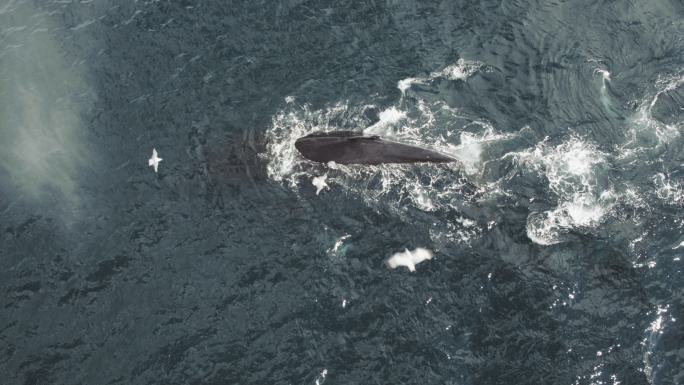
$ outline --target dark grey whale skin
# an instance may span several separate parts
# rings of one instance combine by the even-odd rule
[[[304,158],[312,161],[324,163],[332,161],[341,164],[364,164],[373,165],[389,163],[417,163],[424,162],[439,163],[456,162],[456,159],[435,151],[382,139],[377,136],[364,136],[360,132],[348,131],[336,131],[327,133],[317,132],[300,138],[295,141],[295,146]]]

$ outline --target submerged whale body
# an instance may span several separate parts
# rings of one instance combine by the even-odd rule
[[[382,139],[377,136],[365,136],[361,133],[352,131],[335,131],[331,132],[316,132],[300,138],[296,140],[295,146],[304,158],[317,162],[326,163],[331,161],[342,164],[367,164],[372,165],[386,163],[410,163],[429,162],[438,163],[455,162],[456,159],[441,153],[415,146],[404,144]]]

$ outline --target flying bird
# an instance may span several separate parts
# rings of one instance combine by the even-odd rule
[[[162,161],[162,158],[159,158],[157,152],[155,148],[153,148],[153,150],[152,157],[148,160],[148,164],[149,166],[154,168],[155,173],[157,172],[159,163],[160,162]]]
[[[313,178],[312,183],[316,188],[316,195],[320,195],[318,194],[325,188],[329,188],[329,187],[326,182],[327,174],[321,176]]]
[[[385,261],[386,264],[389,268],[394,269],[400,266],[406,266],[410,272],[416,272],[415,266],[423,261],[432,259],[433,255],[432,251],[427,249],[419,247],[412,251],[407,249],[403,252],[396,253],[391,257]]]

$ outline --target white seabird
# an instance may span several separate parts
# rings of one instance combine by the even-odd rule
[[[155,148],[153,148],[153,150],[152,157],[148,160],[148,164],[149,166],[154,168],[155,173],[157,172],[159,163],[160,162],[162,161],[162,158],[159,158],[157,152]]]
[[[405,266],[412,272],[416,272],[415,265],[423,261],[432,259],[433,255],[432,251],[424,248],[419,247],[412,251],[410,251],[407,249],[403,252],[396,253],[386,260],[386,264],[388,267],[393,269],[399,266]]]
[[[326,182],[327,177],[327,173],[323,175],[318,177],[314,177],[312,181],[312,183],[316,188],[316,195],[317,195],[325,188],[329,188]]]

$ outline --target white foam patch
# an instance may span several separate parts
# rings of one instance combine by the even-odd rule
[[[639,224],[644,214],[652,212],[654,203],[680,206],[684,205],[684,186],[681,182],[681,177],[671,170],[677,167],[674,163],[681,159],[680,149],[684,138],[684,121],[675,121],[669,124],[655,118],[652,113],[659,100],[664,94],[678,89],[684,86],[684,76],[680,70],[678,74],[659,75],[651,89],[647,91],[644,97],[637,101],[637,109],[634,115],[626,121],[627,126],[624,142],[616,147],[616,154],[615,159],[619,168],[628,168],[633,175],[649,175],[638,180],[632,180],[633,185],[628,185],[620,198],[638,210],[639,214],[632,217],[635,222]],[[664,170],[659,173],[653,174],[654,169]]]
[[[351,235],[347,234],[345,234],[336,240],[335,243],[331,249],[330,247],[327,251],[329,255],[338,255],[338,253],[343,253],[344,247],[343,248],[344,242],[344,241],[351,237]]]
[[[551,146],[543,142],[539,144],[532,150],[516,154],[520,163],[542,173],[548,181],[549,188],[558,198],[558,205],[555,209],[543,212],[532,212],[527,218],[527,236],[537,244],[548,245],[563,241],[563,235],[569,230],[575,228],[597,227],[615,204],[616,198],[614,191],[605,189],[608,184],[607,178],[602,171],[607,167],[607,157],[592,144],[588,143],[577,137],[573,137],[558,146]]]
[[[514,134],[507,134],[497,133],[492,125],[486,122],[476,121],[471,124],[480,126],[482,130],[476,133],[465,131],[460,133],[459,137],[461,142],[457,145],[449,145],[447,153],[453,156],[462,162],[463,168],[467,174],[474,175],[480,172],[483,161],[482,156],[485,147],[490,143],[494,143],[512,138]]]
[[[652,179],[656,194],[662,201],[669,204],[680,205],[684,204],[684,189],[680,183],[672,179],[670,176],[663,173],[657,173]]]
[[[402,92],[402,96],[413,84],[425,83],[425,78],[410,77],[400,80],[397,84],[397,88]]]
[[[597,226],[601,221],[604,216],[609,210],[611,206],[610,203],[604,203],[611,201],[610,197],[612,197],[613,193],[605,190],[597,200],[592,194],[576,194],[571,201],[563,203],[561,207],[567,214],[573,226],[592,227]]]
[[[363,131],[364,135],[378,135],[386,137],[392,137],[396,135],[391,128],[407,117],[406,112],[400,110],[395,107],[391,107],[379,113],[379,121]]]
[[[460,58],[456,63],[446,66],[441,70],[432,72],[426,77],[411,77],[400,80],[397,84],[397,88],[401,91],[403,96],[409,88],[410,89],[413,84],[426,84],[436,79],[443,78],[451,80],[465,80],[477,72],[484,70],[485,66],[481,63],[476,61],[467,60]]]
[[[675,322],[678,320],[668,314],[670,305],[666,304],[664,305],[658,305],[655,311],[655,318],[645,331],[645,337],[642,339],[641,344],[645,349],[643,356],[644,371],[650,383],[654,383],[654,370],[656,369],[657,365],[653,358],[660,340],[667,325]]]
[[[433,211],[436,209],[435,205],[429,195],[427,191],[419,185],[415,185],[410,192],[413,200],[417,206],[425,211]]]
[[[415,266],[421,262],[433,259],[433,254],[431,250],[419,247],[412,251],[405,249],[405,251],[393,254],[390,258],[386,260],[386,264],[389,268],[394,269],[401,266],[407,267],[410,272],[416,272]]]
[[[482,63],[475,61],[466,60],[461,58],[454,64],[448,66],[441,70],[442,71],[433,72],[430,76],[431,79],[441,77],[452,80],[464,80],[468,78],[484,67]]]
[[[467,244],[467,243],[476,238],[482,233],[482,228],[479,227],[476,222],[464,217],[456,217],[454,221],[446,224],[446,231],[440,228],[430,229],[430,233],[431,237],[435,243],[451,242]]]
[[[586,228],[595,227],[599,225],[612,206],[613,202],[609,200],[598,200],[590,194],[577,193],[571,200],[562,202],[559,205],[556,209],[540,213],[533,213],[528,217],[526,230],[528,237],[534,242],[541,245],[551,245],[563,241],[563,237],[567,230],[574,228]]]
[[[323,369],[321,373],[317,376],[315,383],[317,385],[322,385],[325,381],[327,374],[328,376],[328,371],[327,369]]]
[[[608,71],[604,69],[599,68],[595,69],[595,73],[600,75],[604,81],[608,81],[609,83],[611,80],[611,75],[609,71]]]

